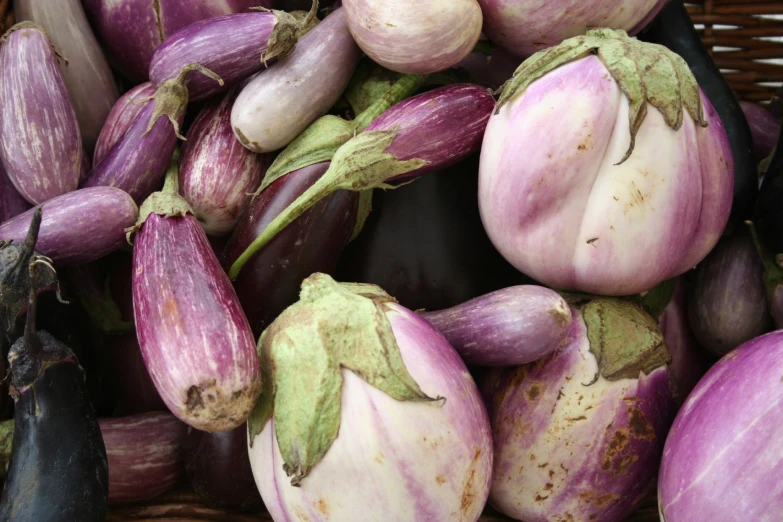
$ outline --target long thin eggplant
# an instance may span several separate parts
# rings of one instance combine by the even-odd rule
[[[758,190],[757,172],[752,139],[748,123],[736,97],[724,76],[715,64],[703,44],[685,7],[683,0],[670,0],[657,17],[639,37],[641,40],[663,45],[681,56],[687,63],[704,93],[716,110],[725,128],[729,139],[734,165],[734,194],[729,222],[730,226],[743,226],[743,221],[751,217]]]
[[[98,165],[115,145],[126,133],[131,127],[138,116],[148,104],[141,101],[154,95],[156,88],[149,82],[138,85],[122,95],[116,102],[108,115],[97,139],[93,156],[93,164]]]
[[[56,263],[64,265],[85,263],[99,258],[120,247],[125,241],[125,228],[132,226],[138,215],[138,208],[128,194],[118,189],[107,187],[97,187],[88,189],[82,189],[64,194],[13,218],[0,225],[0,239],[23,241],[36,209],[41,207],[45,210],[37,248]]]
[[[42,29],[31,22],[21,22],[9,30],[0,48],[0,59],[3,65],[0,69],[0,152],[7,174],[21,195],[30,203],[37,204],[78,188],[83,151],[78,124],[67,90],[58,66],[58,59],[51,43]]]
[[[107,61],[90,27],[80,0],[15,0],[14,5],[14,13],[18,21],[29,20],[39,24],[45,29],[55,47],[67,60],[60,63],[60,71],[68,91],[79,125],[81,137],[86,149],[92,151],[102,127],[112,107],[119,95],[117,86]]]
[[[30,209],[32,205],[20,195],[9,178],[1,163],[0,166],[0,224]]]
[[[350,238],[355,226],[359,194],[348,191],[338,191],[315,205],[304,213],[252,257],[233,285],[256,337],[286,308],[297,301],[302,281],[315,272],[333,272],[343,249]],[[328,168],[330,162],[323,162],[297,170],[275,181],[254,200],[240,221],[224,251],[224,266],[229,267],[276,216],[318,180]]]

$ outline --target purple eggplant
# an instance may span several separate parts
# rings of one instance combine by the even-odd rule
[[[99,40],[121,69],[136,83],[145,82],[148,78],[148,73],[154,52],[162,42],[179,30],[197,21],[213,17],[246,11],[252,7],[273,7],[273,0],[226,0],[222,1],[204,0],[82,0],[85,10]]]
[[[102,127],[112,107],[119,95],[116,83],[105,57],[90,27],[80,0],[15,0],[14,5],[14,13],[17,20],[29,20],[41,25],[51,39],[54,46],[68,60],[60,63],[60,71],[68,91],[79,126],[82,140],[86,149],[92,151]]]
[[[154,385],[141,353],[137,336],[135,332],[111,336],[105,339],[104,345],[111,383],[116,399],[113,415],[121,416],[160,411],[167,412],[168,409]]]
[[[20,195],[9,178],[1,163],[0,166],[0,224],[30,209],[32,205]]]
[[[238,296],[255,335],[259,336],[268,325],[285,309],[297,301],[301,282],[314,272],[333,272],[343,248],[350,238],[355,226],[358,200],[358,194],[347,191],[338,191],[312,207],[253,256],[234,284]],[[224,251],[224,266],[229,267],[276,216],[318,180],[328,168],[329,162],[323,162],[297,170],[275,181],[254,200],[240,221]]]
[[[547,288],[531,285],[522,285],[495,291],[445,310],[421,313],[423,317],[442,333],[467,364],[483,366],[513,366],[537,360],[558,348],[570,330],[572,317],[569,306],[561,296]]]
[[[177,138],[185,138],[178,133],[188,102],[188,94],[184,84],[185,75],[197,70],[220,84],[221,80],[208,70],[196,64],[192,64],[182,70],[178,77],[167,81],[157,89],[154,95],[148,100],[141,98],[138,102],[148,102],[128,130],[110,150],[101,162],[95,165],[83,187],[109,186],[119,188],[127,192],[139,204],[160,187],[168,164],[177,142]]]
[[[149,81],[133,88],[121,96],[114,105],[108,115],[97,139],[93,156],[93,164],[97,165],[102,161],[112,148],[126,133],[148,103],[139,101],[154,96],[155,88]]]
[[[109,504],[113,505],[147,501],[171,489],[184,480],[185,474],[183,447],[187,426],[169,413],[153,412],[117,418],[99,418],[100,427],[106,447],[109,467]]]
[[[199,21],[185,27],[169,38],[156,50],[150,65],[149,75],[153,84],[160,85],[167,80],[177,77],[183,67],[191,63],[198,63],[215,72],[225,82],[222,86],[201,76],[193,75],[187,79],[186,83],[191,101],[207,98],[251,76],[261,70],[267,62],[275,58],[283,58],[292,52],[298,39],[310,29],[314,23],[318,2],[314,1],[308,16],[300,21],[292,14],[281,11],[269,11],[233,14]]]
[[[236,87],[220,99],[210,103],[202,109],[188,131],[188,139],[182,149],[179,183],[180,194],[188,203],[207,234],[217,236],[230,234],[250,202],[253,192],[258,188],[267,165],[267,157],[252,152],[242,146],[235,138],[230,122],[231,109],[238,92]]]
[[[262,501],[254,480],[248,454],[247,437],[247,425],[244,424],[234,430],[210,433],[192,429],[188,430],[184,446],[186,470],[191,486],[203,502],[212,508],[244,511],[258,507]]]
[[[31,22],[22,22],[9,29],[0,48],[0,59],[4,65],[0,69],[0,110],[3,116],[0,120],[0,152],[6,172],[20,194],[29,202],[37,204],[74,190],[78,187],[83,152],[77,120],[64,82],[58,67],[58,59],[51,43],[42,29]]]
[[[314,204],[338,189],[365,191],[378,187],[389,187],[388,182],[399,181],[452,165],[479,149],[485,127],[494,107],[494,98],[484,89],[476,85],[458,84],[440,88],[406,100],[390,108],[370,124],[365,131],[345,143],[336,153],[327,172],[293,203],[277,216],[237,259],[230,268],[229,275],[233,280],[250,257],[278,233]]]
[[[748,122],[752,137],[756,162],[758,162],[770,155],[774,148],[781,122],[779,118],[775,116],[767,109],[757,104],[740,100],[739,104]]]
[[[764,267],[749,232],[745,229],[739,229],[735,233],[723,237],[712,251],[697,268],[696,277],[688,299],[688,313],[690,325],[700,344],[717,356],[723,356],[741,344],[770,330],[771,324],[763,277]]]
[[[358,64],[361,54],[348,29],[344,9],[340,8],[334,11],[313,29],[303,36],[292,53],[255,77],[242,90],[233,106],[231,121],[235,134],[244,146],[255,152],[271,152],[285,147],[319,117],[324,115],[336,102],[347,86]]]
[[[108,187],[96,187],[67,193],[46,202],[31,209],[0,225],[0,239],[23,241],[35,210],[41,206],[44,210],[37,249],[58,264],[69,265],[84,263],[100,258],[123,245],[125,241],[125,229],[135,223],[138,215],[138,208],[130,197],[123,191]]]
[[[208,431],[223,431],[235,428],[247,420],[261,391],[260,368],[253,335],[230,281],[221,267],[196,217],[191,214],[186,202],[177,195],[177,167],[175,162],[169,170],[163,192],[154,193],[143,205],[136,231],[133,255],[133,294],[134,314],[140,348],[155,386],[169,409],[184,422],[197,429]]]

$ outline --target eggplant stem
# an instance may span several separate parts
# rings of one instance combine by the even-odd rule
[[[355,133],[362,132],[377,118],[387,110],[398,103],[407,98],[426,83],[429,77],[428,75],[424,75],[406,74],[394,83],[384,95],[374,102],[360,114],[356,116],[352,123]]]
[[[166,172],[165,177],[164,185],[161,192],[171,194],[178,194],[179,190],[178,166],[180,151],[178,147],[172,155],[169,166]]]

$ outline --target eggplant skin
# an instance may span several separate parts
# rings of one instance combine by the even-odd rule
[[[0,507],[0,520],[18,522],[96,522],[105,520],[108,491],[108,466],[106,452],[96,416],[89,399],[82,370],[72,359],[47,367],[31,387],[22,392],[15,409],[15,428],[11,461]],[[47,332],[37,332],[40,337],[48,336]]]

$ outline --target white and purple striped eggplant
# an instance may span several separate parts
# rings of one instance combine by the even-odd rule
[[[138,215],[138,208],[129,195],[118,189],[107,187],[86,188],[61,195],[31,209],[7,221],[0,226],[0,239],[10,239],[20,242],[24,240],[36,209],[43,208],[43,217],[36,247],[41,253],[50,258],[57,264],[66,265],[80,264],[95,260],[121,247],[125,241],[125,230],[136,222]]]
[[[151,59],[155,51],[162,42],[182,28],[203,19],[242,12],[254,7],[272,7],[273,0],[82,0],[85,10],[98,38],[107,52],[111,55],[122,70],[136,83],[147,81]]]
[[[399,305],[376,285],[339,284],[325,274],[316,273],[303,282],[300,301],[281,314],[259,339],[259,352],[265,363],[265,391],[248,423],[251,467],[263,500],[274,520],[295,520],[356,522],[387,520],[477,522],[489,491],[493,458],[490,428],[478,389],[463,362],[441,334],[425,320]]]
[[[117,86],[107,61],[90,27],[80,0],[15,0],[14,5],[14,13],[18,21],[29,20],[42,26],[56,48],[67,60],[60,63],[60,70],[79,124],[81,138],[87,151],[92,151],[101,129],[112,107],[119,95]]]
[[[482,10],[484,22],[483,30],[491,40],[520,56],[526,57],[547,47],[556,45],[568,38],[584,34],[589,27],[606,27],[625,30],[633,35],[645,27],[655,16],[665,4],[665,0],[599,0],[588,2],[580,0],[560,0],[556,2],[545,0],[478,0]]]
[[[514,366],[535,361],[558,348],[570,330],[572,318],[569,306],[559,294],[547,288],[531,285],[520,285],[492,292],[445,310],[420,313],[423,317],[442,333],[466,363],[481,366]]]
[[[670,357],[655,320],[631,302],[607,298],[599,298],[574,306],[572,326],[564,344],[551,354],[531,364],[490,370],[481,385],[493,430],[495,455],[490,504],[510,517],[528,522],[574,521],[619,522],[632,512],[653,487],[665,437],[676,410],[667,363]]]
[[[28,201],[21,196],[14,186],[0,163],[0,224],[30,209],[32,206]]]
[[[93,155],[93,164],[98,165],[105,157],[116,143],[123,137],[146,106],[147,102],[142,102],[155,94],[155,88],[149,81],[135,87],[122,95],[114,105],[108,115],[97,139]]]
[[[234,105],[231,116],[231,123],[237,137],[244,146],[255,152],[271,152],[285,147],[319,117],[324,115],[336,102],[347,86],[358,64],[361,53],[348,30],[344,8],[339,8],[331,13],[313,29],[303,36],[289,55],[253,78],[240,93]]]
[[[192,427],[205,431],[226,431],[241,425],[250,414],[261,391],[261,375],[252,332],[231,283],[222,269],[201,226],[183,199],[177,195],[177,170],[176,159],[169,170],[163,192],[155,192],[142,206],[136,230],[133,258],[133,304],[137,333],[143,358],[158,392],[172,413]]]
[[[110,505],[116,505],[147,501],[173,488],[185,479],[185,467],[183,446],[188,427],[168,412],[153,412],[117,418],[99,418],[100,429],[106,447],[109,469],[109,486],[108,501]]]
[[[230,121],[231,110],[239,90],[239,85],[220,98],[210,103],[202,109],[188,131],[187,140],[183,146],[179,179],[179,191],[208,235],[217,236],[229,235],[250,203],[252,195],[259,186],[267,164],[265,155],[253,153],[241,145],[234,136]]]
[[[506,86],[484,136],[480,168],[479,201],[484,228],[500,253],[520,271],[548,286],[605,295],[629,295],[645,291],[694,267],[716,244],[729,218],[733,187],[733,162],[726,131],[709,101],[703,96],[683,59],[661,46],[639,42],[621,31],[596,29],[526,59]]]
[[[127,192],[139,204],[161,187],[167,166],[179,138],[184,139],[179,132],[188,102],[188,93],[184,84],[186,76],[191,72],[196,71],[209,77],[217,83],[223,83],[212,72],[196,64],[191,64],[181,70],[179,76],[163,83],[149,99],[139,98],[132,103],[146,103],[130,127],[112,147],[100,163],[95,165],[87,180],[81,185],[85,187],[108,186],[119,188]]]
[[[479,39],[482,27],[482,12],[477,0],[432,0],[424,2],[417,0],[344,0],[343,5],[348,17],[348,26],[358,45],[374,61],[391,70],[404,73],[427,74],[445,70],[457,64],[471,52]]]
[[[31,22],[20,22],[10,29],[0,47],[0,113],[0,152],[6,172],[20,194],[30,203],[37,204],[78,188],[83,151],[78,124],[67,90],[58,66],[58,59],[54,48],[41,27]]]
[[[378,187],[389,188],[388,182],[401,181],[450,166],[478,150],[488,120],[495,104],[494,100],[485,88],[469,84],[455,84],[436,89],[402,101],[383,113],[368,126],[365,131],[343,144],[336,152],[327,172],[273,220],[236,260],[230,269],[229,275],[233,280],[247,261],[279,232],[316,203],[337,190],[367,191]]]
[[[169,38],[157,49],[151,61],[149,74],[151,82],[157,86],[169,79],[177,77],[183,67],[191,63],[198,63],[213,71],[225,82],[222,86],[200,75],[188,77],[186,83],[191,101],[195,101],[210,97],[247,78],[261,70],[267,62],[276,58],[283,58],[292,52],[298,39],[310,29],[317,20],[315,16],[318,4],[315,0],[308,16],[299,21],[293,14],[277,11],[270,11],[235,14],[203,20],[185,27]]]

